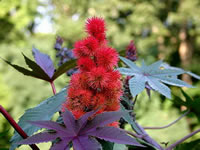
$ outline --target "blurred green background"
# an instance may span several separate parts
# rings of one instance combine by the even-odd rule
[[[22,52],[31,57],[31,50],[33,45],[42,51],[49,54],[54,61],[56,66],[58,61],[55,56],[56,52],[53,48],[56,37],[58,35],[64,38],[65,44],[68,48],[73,48],[73,43],[85,36],[84,29],[85,20],[89,17],[94,16],[100,16],[106,19],[107,31],[107,36],[110,45],[119,51],[125,50],[131,39],[134,40],[138,51],[139,60],[143,59],[149,64],[161,58],[173,66],[181,67],[200,75],[199,59],[200,55],[200,0],[0,0],[0,57],[4,58],[16,64],[24,65],[21,53]],[[10,67],[2,61],[0,61],[0,104],[7,109],[14,118],[17,121],[27,108],[33,107],[46,98],[52,95],[51,88],[49,84],[39,80],[24,76]],[[167,100],[159,94],[153,93],[151,100],[148,99],[147,94],[143,92],[139,97],[135,110],[138,121],[142,126],[159,126],[166,125],[180,116],[181,108],[174,105],[172,100]],[[194,115],[189,115],[173,126],[169,128],[160,130],[146,131],[159,142],[168,142],[172,143],[200,126],[199,122]],[[0,133],[5,133],[0,135],[0,149],[5,149],[9,148],[9,140],[13,133],[13,130],[4,118],[0,114]],[[185,89],[188,94],[194,98],[199,98],[200,94],[200,82],[184,74],[181,79],[196,86],[196,89]],[[55,82],[58,91],[68,83],[69,78],[64,75]],[[180,91],[176,88],[172,88],[173,93],[180,96]],[[49,144],[40,144],[41,149],[48,149]],[[187,141],[198,139],[200,135],[196,135]],[[28,150],[30,147],[22,146],[20,150]]]

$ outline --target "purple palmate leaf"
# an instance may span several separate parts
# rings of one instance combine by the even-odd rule
[[[44,133],[37,134],[30,137],[20,142],[19,144],[30,144],[44,142],[51,141],[57,138],[59,138],[59,142],[57,142],[52,146],[51,150],[64,150],[68,148],[70,142],[72,142],[75,150],[101,150],[102,148],[100,144],[96,141],[95,137],[113,142],[138,146],[143,146],[140,144],[134,139],[129,136],[123,131],[118,128],[112,127],[108,127],[107,125],[117,120],[121,117],[123,113],[121,112],[105,112],[101,114],[95,116],[92,120],[87,118],[91,118],[94,115],[96,111],[92,111],[87,113],[84,115],[78,120],[75,119],[75,118],[70,111],[66,110],[62,115],[62,118],[64,122],[64,125],[62,126],[58,123],[54,123],[51,121],[43,121],[31,122],[31,123],[40,127],[43,127],[51,130],[47,131]]]
[[[78,120],[79,126],[78,130],[80,131],[80,129],[84,128],[86,125],[89,117],[93,116],[97,111],[91,111],[85,114]]]
[[[78,121],[75,120],[73,115],[70,111],[69,112],[66,108],[65,113],[62,114],[62,116],[64,123],[65,124],[67,129],[69,129],[67,130],[72,132],[70,133],[74,136],[77,135],[78,130],[76,129],[79,128],[80,125],[75,123]]]
[[[101,150],[102,148],[100,144],[98,143],[96,139],[86,136],[80,136],[76,138],[73,140],[74,149],[77,150]]]
[[[54,140],[58,137],[58,134],[56,133],[43,132],[36,134],[30,137],[19,142],[19,144],[35,144],[39,143],[46,142]]]
[[[41,128],[51,129],[57,131],[59,133],[65,133],[66,135],[69,134],[70,136],[71,131],[70,133],[67,129],[66,131],[66,128],[59,124],[55,122],[51,121],[29,121],[29,123],[30,123],[37,126]]]
[[[53,145],[50,149],[51,150],[69,150],[70,148],[68,143],[72,140],[70,138],[66,138],[66,139],[60,141],[54,144]]]
[[[96,130],[89,133],[87,134],[89,135],[97,137],[101,139],[103,139],[107,141],[114,142],[121,144],[128,144],[138,146],[144,146],[140,144],[134,139],[129,136],[126,135],[126,133],[115,127],[98,127],[100,128],[96,128]]]
[[[51,59],[48,55],[42,53],[38,50],[35,48],[32,49],[33,55],[37,64],[44,70],[47,75],[51,78],[54,74],[55,69],[53,63]]]
[[[114,111],[112,112],[105,112],[98,115],[94,118],[90,124],[86,124],[88,125],[83,129],[83,132],[87,132],[93,129],[96,129],[98,127],[102,127],[106,125],[108,125],[108,124],[120,119],[123,114],[123,113],[118,111]]]

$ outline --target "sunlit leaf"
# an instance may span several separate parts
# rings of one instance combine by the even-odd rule
[[[173,67],[166,66],[161,60],[154,63],[148,66],[146,65],[144,61],[142,61],[142,65],[141,67],[135,66],[137,65],[133,62],[132,62],[126,58],[122,57],[119,58],[130,68],[118,68],[118,69],[122,74],[127,75],[132,77],[129,81],[129,85],[130,91],[133,97],[134,97],[140,93],[145,89],[147,85],[152,89],[159,92],[161,94],[168,98],[171,98],[171,91],[165,84],[182,87],[192,87],[192,86],[181,80],[177,79],[177,76],[187,72],[182,69],[177,69]]]
[[[69,61],[68,61],[63,64],[57,69],[56,70],[52,78],[52,80],[55,80],[57,78],[70,69],[75,67],[76,65],[75,61],[76,62],[75,60],[71,60]]]

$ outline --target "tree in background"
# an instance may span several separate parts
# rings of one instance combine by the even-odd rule
[[[129,41],[134,39],[139,51],[143,55],[148,55],[150,51],[152,56],[149,56],[150,61],[156,57],[167,60],[174,64],[181,65],[178,64],[177,55],[180,61],[181,59],[181,64],[188,69],[197,70],[197,66],[195,62],[200,54],[199,49],[199,43],[200,25],[199,21],[200,15],[200,2],[197,0],[183,0],[179,1],[175,0],[153,0],[149,1],[145,0],[112,0],[108,1],[104,0],[85,0],[87,1],[71,0],[67,1],[63,0],[58,1],[52,0],[52,3],[55,7],[54,11],[56,15],[55,20],[57,24],[58,34],[65,37],[66,41],[71,41],[70,44],[74,43],[74,40],[78,39],[83,36],[81,33],[80,22],[89,16],[102,16],[108,21],[108,37],[112,44],[119,50],[124,50],[125,45],[129,44]],[[194,62],[192,67],[186,64],[190,64]],[[74,30],[66,30],[71,28],[72,26]]]
[[[10,41],[14,41],[18,39],[23,39],[26,35],[31,33],[33,32],[34,22],[35,17],[38,15],[37,8],[39,4],[40,4],[38,0],[34,0],[30,1],[26,0],[22,1],[18,0],[2,0],[0,3],[0,28],[4,30],[1,30],[0,33],[0,42],[5,42],[5,41],[9,42]]]

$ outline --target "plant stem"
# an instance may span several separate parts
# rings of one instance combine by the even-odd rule
[[[146,136],[143,136],[143,139],[150,144],[156,147],[157,149],[162,150],[164,149],[155,141],[155,140],[151,138],[139,124],[134,120],[133,120],[137,126],[141,133],[136,133],[138,134],[142,135],[140,134],[143,133],[141,134]]]
[[[159,127],[143,127],[143,129],[163,129],[171,126],[177,122],[185,116],[190,113],[190,110],[187,111],[178,118],[172,122],[167,125]]]
[[[3,107],[3,106],[0,105],[0,111],[2,114],[12,126],[21,136],[23,139],[26,139],[28,136],[23,130],[15,121],[10,115]],[[39,148],[34,144],[30,145],[30,147],[34,150],[39,150]]]
[[[119,129],[122,130],[124,132],[125,132],[130,135],[136,138],[138,138],[142,139],[145,135],[139,135],[134,133],[130,131],[125,130],[121,128]]]
[[[137,100],[138,95],[136,95],[134,100],[133,103],[133,107],[134,107]]]
[[[200,129],[197,130],[187,135],[173,144],[171,145],[167,148],[164,150],[171,150],[179,144],[183,142],[187,139],[196,134],[199,132],[200,132]]]
[[[53,81],[51,82],[50,82],[52,89],[54,96],[56,93],[56,89]]]

